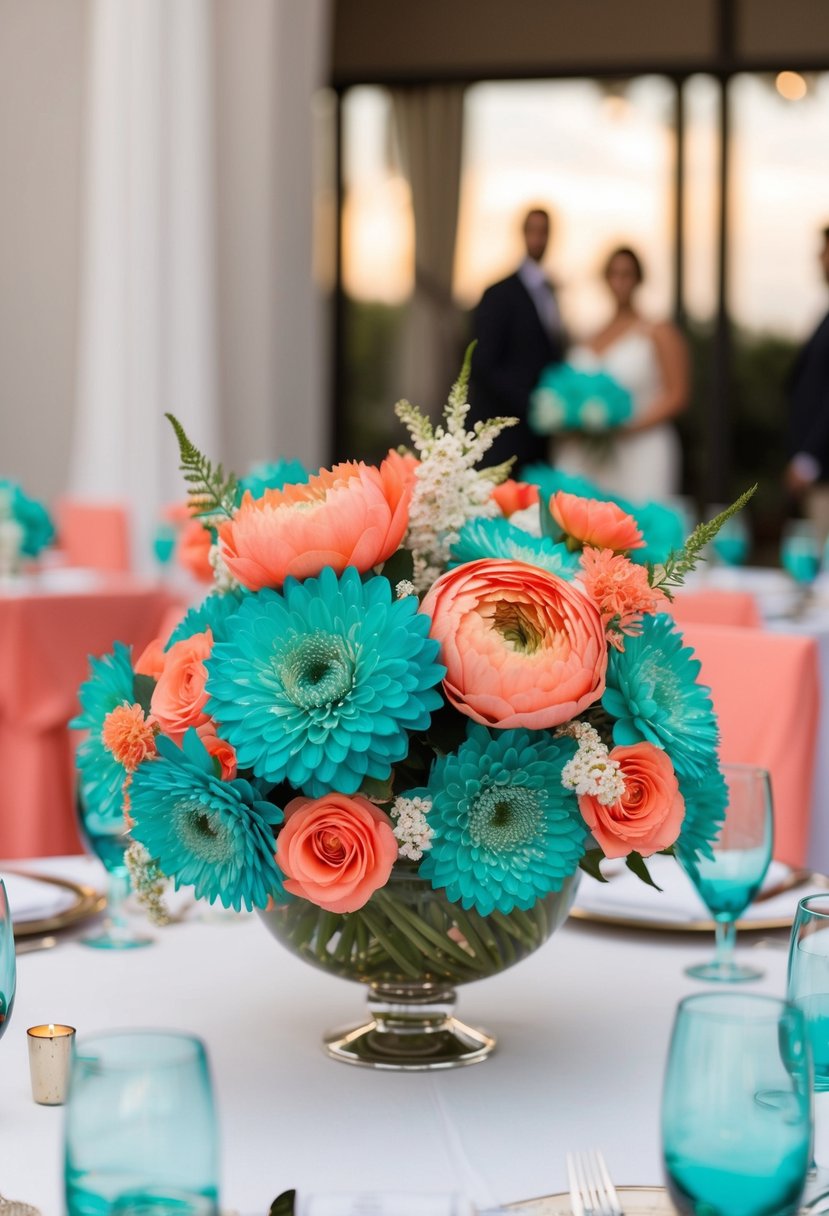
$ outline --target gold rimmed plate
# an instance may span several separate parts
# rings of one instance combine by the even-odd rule
[[[52,915],[35,919],[14,921],[14,938],[20,938],[58,932],[89,919],[102,911],[106,903],[106,897],[92,886],[9,866],[6,871],[34,881],[41,882],[60,888],[66,892],[69,899],[68,905]]]
[[[676,1209],[672,1204],[664,1187],[648,1186],[641,1187],[617,1186],[616,1189],[626,1216],[676,1216]],[[569,1194],[563,1193],[510,1203],[505,1207],[523,1216],[571,1216],[572,1211]]]

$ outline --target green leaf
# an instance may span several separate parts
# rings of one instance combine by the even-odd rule
[[[135,674],[133,681],[133,694],[136,701],[141,707],[145,714],[149,714],[151,706],[151,698],[157,682],[152,677],[145,675]]]
[[[604,858],[604,854],[600,848],[596,847],[586,851],[579,864],[581,869],[600,882],[605,883],[608,881],[600,869],[600,863]]]
[[[292,1189],[283,1192],[274,1199],[269,1210],[269,1216],[293,1216],[295,1204],[296,1190]]]
[[[413,553],[409,550],[401,547],[383,564],[380,574],[387,579],[391,585],[393,598],[395,597],[397,584],[405,580],[411,581],[413,577]]]
[[[636,852],[631,852],[626,859],[626,865],[639,879],[656,890],[661,892],[663,890],[654,881],[649,872],[642,856]]]
[[[393,795],[393,772],[387,779],[383,780],[368,777],[364,778],[359,790],[360,794],[374,803],[384,803],[390,801]]]
[[[180,422],[169,412],[164,415],[170,422],[178,440],[180,459],[180,469],[189,488],[188,500],[191,513],[196,516],[222,514],[230,517],[234,512],[237,481],[233,474],[225,475],[220,463],[215,469],[211,462],[199,451],[186,434]]]
[[[658,565],[651,564],[647,567],[650,585],[661,590],[671,599],[670,587],[682,585],[686,576],[695,569],[697,564],[704,559],[702,553],[705,548],[716,536],[725,523],[746,506],[758,488],[756,483],[724,510],[708,522],[700,523],[691,533],[682,550],[671,552],[664,564]]]

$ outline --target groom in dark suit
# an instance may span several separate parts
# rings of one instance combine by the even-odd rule
[[[787,388],[790,404],[789,430],[790,436],[790,458],[786,471],[786,485],[794,495],[803,498],[807,515],[813,521],[821,548],[829,535],[829,311],[800,351],[789,376]],[[822,230],[823,242],[819,258],[824,278],[829,285],[829,226]]]
[[[535,207],[525,215],[522,232],[527,253],[517,272],[489,287],[483,294],[475,316],[475,335],[477,343],[472,362],[470,394],[472,421],[502,415],[517,416],[519,424],[503,432],[485,458],[487,464],[497,464],[512,455],[518,456],[513,472],[522,465],[535,461],[546,461],[548,440],[533,433],[526,424],[529,397],[544,367],[564,358],[565,337],[555,293],[541,266],[550,236],[549,212]]]

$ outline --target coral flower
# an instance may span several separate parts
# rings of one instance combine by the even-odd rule
[[[214,574],[209,558],[212,541],[211,531],[197,518],[190,518],[183,527],[177,543],[177,556],[179,563],[199,581],[212,583]]]
[[[166,657],[165,652],[165,638],[157,637],[148,643],[136,662],[134,668],[136,674],[150,677],[157,680],[163,671]]]
[[[221,555],[232,574],[244,586],[252,590],[281,587],[289,575],[301,580],[318,574],[327,566],[340,573],[349,565],[364,573],[389,557],[398,549],[406,530],[414,475],[412,463],[398,457],[385,459],[378,468],[352,462],[342,463],[311,478],[306,484],[290,485],[281,490],[268,490],[257,500],[246,494],[234,517],[220,526]]]
[[[539,502],[538,486],[509,479],[492,488],[491,497],[497,504],[504,516],[508,517]]]
[[[124,704],[115,708],[106,715],[102,726],[101,735],[104,745],[128,773],[134,773],[140,763],[156,753],[155,737],[156,727],[153,719],[146,716],[140,704],[135,703],[131,705]]]
[[[637,633],[641,628],[642,614],[664,611],[669,608],[669,602],[663,592],[650,586],[646,569],[633,563],[623,555],[614,553],[609,549],[599,549],[588,547],[581,553],[582,581],[587,591],[598,604],[605,627],[611,626],[608,639],[619,649],[623,643],[622,635]]]
[[[664,751],[650,743],[643,742],[626,747],[616,747],[610,753],[610,759],[618,761],[626,792],[616,802],[603,806],[593,794],[579,797],[579,810],[607,858],[623,857],[632,851],[648,856],[673,844],[678,838],[685,815],[685,804],[671,760]]]
[[[463,565],[440,576],[426,596],[420,609],[432,618],[430,635],[441,643],[440,658],[448,670],[443,687],[448,700],[459,710],[480,723],[491,727],[543,729],[568,721],[600,698],[605,686],[607,648],[601,616],[595,603],[576,585],[550,572],[523,562],[485,559]]]
[[[205,661],[210,656],[213,646],[212,630],[208,629],[173,644],[166,653],[164,667],[151,697],[151,710],[162,731],[178,742],[189,727],[198,727],[207,722],[208,716],[204,709],[207,698],[206,686],[207,672]]]
[[[205,749],[211,757],[218,761],[220,768],[220,776],[223,781],[231,781],[236,777],[238,769],[236,751],[231,744],[217,735],[215,722],[211,720],[197,729],[197,733]]]
[[[350,797],[333,792],[317,799],[296,798],[285,807],[285,823],[278,836],[276,858],[277,864],[286,875],[285,890],[334,913],[352,912],[363,906],[375,892],[387,882],[398,853],[398,845],[388,816],[361,796]]]
[[[549,509],[553,518],[567,536],[580,544],[610,549],[619,552],[643,547],[645,543],[635,519],[613,502],[580,497],[565,491],[558,491],[550,498]]]

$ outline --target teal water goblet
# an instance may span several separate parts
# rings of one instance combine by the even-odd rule
[[[218,1216],[218,1131],[206,1049],[198,1039],[188,1034],[147,1030],[102,1033],[79,1040],[72,1063],[65,1119],[65,1182],[67,1216],[212,1216]]]
[[[662,1146],[667,1187],[673,1204],[683,1216],[783,1216],[796,1211],[805,1186],[809,1164],[811,1124],[811,1063],[804,1016],[800,1010],[780,998],[722,991],[694,995],[680,1002],[674,1023],[662,1097]]]
[[[6,889],[0,878],[0,1038],[4,1034],[12,1014],[16,988],[16,959],[13,926]]]
[[[724,819],[710,857],[678,857],[681,864],[715,921],[716,948],[713,960],[687,968],[685,973],[698,979],[717,982],[741,982],[761,978],[762,970],[735,962],[736,921],[752,901],[761,886],[771,860],[773,843],[773,810],[769,773],[755,766],[726,764],[722,766],[728,790],[728,800]]]
[[[78,823],[81,836],[88,850],[102,862],[107,874],[107,892],[106,913],[102,929],[79,939],[84,946],[106,950],[119,950],[139,948],[152,944],[153,938],[136,930],[125,914],[125,902],[130,891],[130,877],[124,856],[131,840],[124,816],[120,808],[113,812],[102,812],[80,794],[78,800]]]
[[[814,527],[809,520],[794,520],[785,524],[781,538],[780,555],[782,567],[801,588],[808,591],[818,574],[821,562],[821,553]]]
[[[815,1115],[813,1157],[820,1192],[829,1192],[829,893],[808,895],[800,900],[791,933],[788,968],[788,997],[804,1014],[814,1065]]]
[[[153,538],[153,553],[162,568],[166,568],[172,559],[175,551],[177,532],[174,524],[162,522],[157,525]]]

